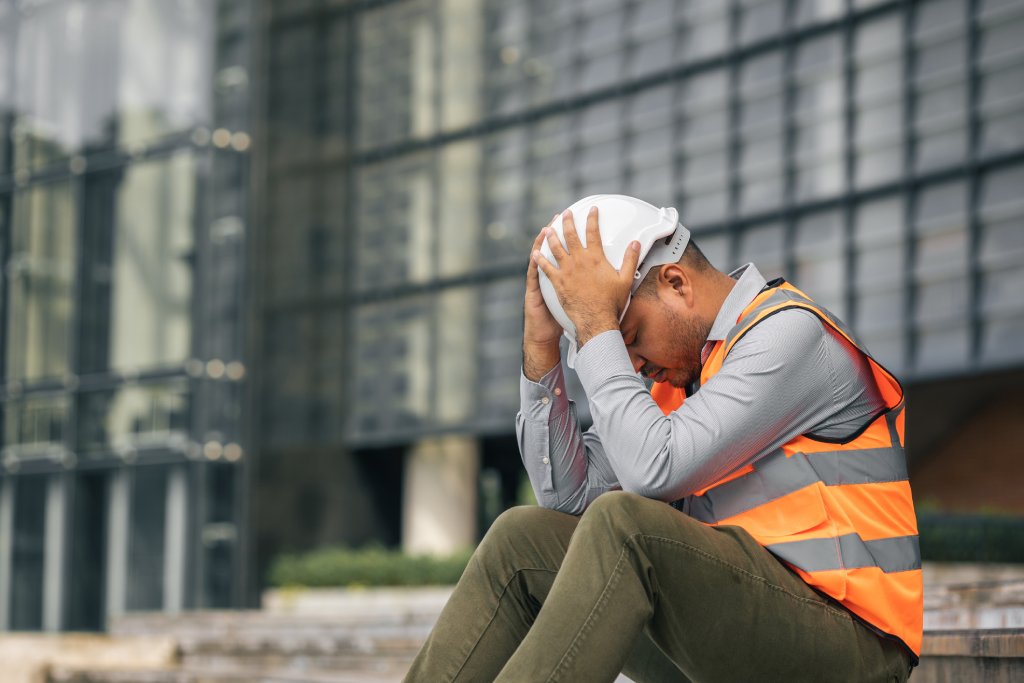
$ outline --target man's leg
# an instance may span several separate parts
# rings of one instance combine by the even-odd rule
[[[688,677],[696,681],[777,680],[812,680],[903,681],[907,674],[905,656],[893,645],[888,645],[844,611],[828,603],[757,544],[746,532],[735,527],[709,528],[664,504],[627,493],[615,492],[598,497],[580,520],[545,602],[531,628],[496,680],[502,682],[613,681],[627,660],[635,638],[645,629]]]
[[[406,682],[433,683],[462,682],[471,683],[492,681],[526,635],[547,595],[580,518],[537,507],[517,507],[504,512],[494,523],[470,560],[452,595],[406,677]]]
[[[580,518],[537,507],[518,507],[507,511],[494,523],[471,560],[427,641],[416,658],[406,678],[408,682],[441,683],[453,681],[480,683],[492,681],[526,635],[547,596]],[[638,683],[680,683],[686,681],[680,672],[650,639],[649,635],[641,633],[633,644],[623,671]]]

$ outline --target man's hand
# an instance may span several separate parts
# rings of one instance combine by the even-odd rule
[[[550,312],[545,303],[541,292],[536,261],[531,256],[527,272],[524,311],[523,368],[526,378],[536,383],[560,361],[559,341],[563,331],[560,325]],[[531,254],[540,249],[549,227],[547,225],[537,236],[531,250]],[[558,217],[557,213],[552,222]]]
[[[575,228],[572,213],[567,210],[563,215],[564,248],[553,228],[545,228],[542,234],[546,236],[557,266],[546,259],[536,247],[533,252],[533,260],[550,280],[567,315],[576,327],[577,344],[579,349],[594,336],[608,330],[618,329],[619,320],[628,300],[639,257],[640,243],[634,240],[626,251],[620,271],[616,271],[606,258],[599,230],[597,207],[592,207],[588,215],[586,232],[587,246],[583,246]]]

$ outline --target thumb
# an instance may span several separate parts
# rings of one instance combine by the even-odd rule
[[[622,265],[619,272],[622,278],[631,282],[634,278],[639,261],[640,253],[640,243],[634,240],[629,244],[624,255]]]

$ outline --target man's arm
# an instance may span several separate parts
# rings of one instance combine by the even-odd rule
[[[594,430],[581,431],[574,402],[568,399],[560,361],[536,383],[525,374],[520,379],[521,409],[516,418],[516,433],[522,459],[539,504],[543,507],[578,515],[601,493],[620,488],[605,455],[600,439]]]
[[[600,435],[611,469],[624,490],[667,501],[679,499],[711,484],[731,472],[750,463],[798,435],[814,431],[838,412],[829,343],[838,344],[811,313],[792,309],[771,317],[751,329],[733,348],[719,372],[677,410],[665,417],[633,369],[620,334],[610,331],[593,338],[577,355],[576,368],[589,400],[595,431]]]
[[[521,455],[537,499],[542,506],[573,514],[580,514],[594,497],[603,492],[617,487],[597,435],[591,430],[581,434],[573,403],[568,400],[560,360],[559,343],[562,333],[561,327],[548,310],[541,293],[536,259],[531,257],[527,270],[524,306],[523,373],[521,380],[521,409],[516,418],[516,432]],[[537,253],[550,230],[546,228],[541,230],[534,242],[531,253]]]

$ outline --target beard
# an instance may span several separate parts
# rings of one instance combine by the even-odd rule
[[[674,368],[666,371],[665,381],[675,388],[685,388],[698,379],[702,368],[701,359],[701,352],[710,332],[711,323],[694,318],[684,318],[675,311],[666,307],[667,323],[672,338],[680,353]]]

